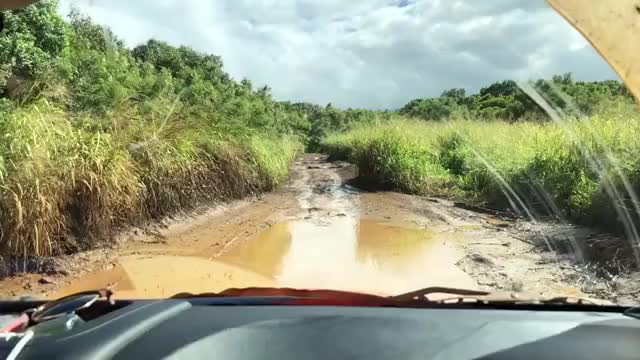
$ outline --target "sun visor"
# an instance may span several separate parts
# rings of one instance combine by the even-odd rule
[[[582,34],[612,67],[625,83],[636,99],[640,101],[640,35],[640,2],[633,0],[547,0],[548,3]]]

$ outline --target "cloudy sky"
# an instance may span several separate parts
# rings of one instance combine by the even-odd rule
[[[176,45],[188,45],[198,50],[222,56],[227,72],[237,79],[249,78],[255,86],[269,85],[276,99],[332,104],[343,107],[396,108],[417,97],[436,96],[446,89],[460,87],[473,91],[496,80],[547,77],[557,73],[573,72],[578,79],[593,80],[617,78],[609,67],[577,32],[541,0],[62,0],[62,12],[72,4],[101,24],[107,25],[132,47],[154,37]]]

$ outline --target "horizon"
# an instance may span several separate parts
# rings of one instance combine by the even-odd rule
[[[209,5],[200,0],[185,2],[184,16],[194,21],[182,22],[174,16],[181,5],[177,1],[168,0],[155,4],[145,1],[140,4],[128,4],[120,0],[114,2],[61,0],[59,10],[66,16],[72,5],[94,21],[109,28],[131,48],[153,38],[175,46],[186,45],[200,52],[221,56],[226,72],[236,80],[249,79],[256,88],[268,86],[276,100],[331,105],[341,108],[396,109],[415,98],[438,97],[445,89],[462,88],[470,94],[496,81],[536,79],[571,72],[577,81],[619,80],[616,74],[583,37],[542,1],[496,0],[488,3],[469,5],[465,1],[430,6],[426,1],[361,1],[341,6],[335,1],[320,4],[304,0],[291,0],[285,4],[269,7],[262,3],[251,5],[246,1]]]

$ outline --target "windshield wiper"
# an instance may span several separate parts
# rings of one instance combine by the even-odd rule
[[[636,319],[640,320],[640,307],[630,307],[624,311],[623,314],[626,316]]]
[[[523,304],[536,305],[578,305],[597,306],[598,304],[592,300],[574,297],[557,297],[546,299],[522,299],[517,297],[509,298],[501,298],[486,291],[465,289],[441,287],[429,287],[426,288],[402,294],[390,297],[391,300],[402,302],[415,302],[431,304],[451,304],[458,303],[462,304],[511,305]],[[428,296],[436,294],[443,295],[435,299]]]
[[[421,300],[434,301],[430,299],[429,300],[428,295],[435,294],[474,296],[486,296],[491,293],[484,291],[464,289],[441,287],[430,287],[422,289],[402,294],[390,297],[390,299],[401,301]]]

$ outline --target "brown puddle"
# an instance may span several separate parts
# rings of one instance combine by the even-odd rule
[[[256,239],[237,246],[221,256],[222,260],[276,279],[278,286],[302,288],[323,288],[391,294],[434,285],[474,288],[477,283],[455,265],[459,258],[452,237],[448,239],[429,231],[388,225],[365,219],[358,220],[347,218],[332,219],[329,224],[325,224],[303,221],[277,224],[261,234]]]
[[[275,281],[251,272],[222,263],[195,257],[165,256],[157,256],[131,256],[121,257],[117,266],[110,270],[90,274],[77,280],[53,296],[54,298],[81,291],[110,286],[114,288],[117,298],[164,298],[183,292],[201,293],[210,292],[218,292],[231,287],[268,286],[275,286]]]
[[[351,217],[331,218],[329,223],[309,221],[284,222],[272,226],[252,240],[243,242],[230,249],[215,260],[206,259],[195,256],[133,256],[121,257],[117,266],[109,270],[91,274],[78,280],[54,296],[116,284],[116,294],[121,298],[151,298],[166,297],[181,292],[217,292],[231,287],[270,286],[305,288],[321,288],[357,291],[385,294],[394,294],[429,286],[448,286],[466,288],[476,288],[476,283],[454,264],[460,259],[451,234],[441,235],[429,231],[394,226],[363,219],[357,220]]]

